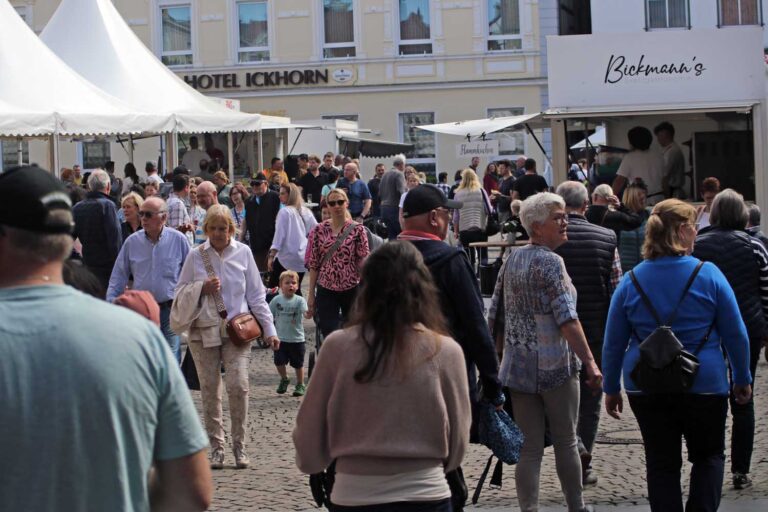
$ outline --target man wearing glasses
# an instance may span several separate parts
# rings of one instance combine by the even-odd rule
[[[158,197],[152,197],[144,201],[139,211],[143,230],[137,231],[126,239],[119,253],[112,272],[106,298],[110,303],[123,293],[131,275],[133,276],[132,289],[150,291],[160,308],[161,329],[178,362],[180,362],[180,341],[178,335],[170,329],[170,312],[176,286],[182,266],[189,252],[189,244],[185,235],[177,230],[165,227],[168,212],[166,202]]]

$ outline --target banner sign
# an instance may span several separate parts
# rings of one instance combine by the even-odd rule
[[[464,142],[456,145],[457,158],[470,158],[476,156],[483,158],[484,157],[489,157],[498,155],[499,149],[499,142],[496,140],[487,140],[485,141]]]

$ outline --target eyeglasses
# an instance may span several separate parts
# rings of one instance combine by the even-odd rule
[[[147,211],[139,211],[138,214],[141,218],[145,218],[149,219],[157,215],[159,215],[165,213],[165,212],[166,211],[162,210],[157,212]]]
[[[336,201],[327,201],[327,204],[332,207],[344,205],[346,202],[346,200],[338,200]]]
[[[554,217],[550,220],[552,220],[557,223],[562,224],[568,224],[568,217],[564,215],[563,216],[559,216],[559,215]]]

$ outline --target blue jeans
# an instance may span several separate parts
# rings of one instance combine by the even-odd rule
[[[171,305],[160,305],[160,312],[161,330],[179,364],[181,363],[181,359],[180,340],[179,336],[172,331],[170,325],[170,319]]]

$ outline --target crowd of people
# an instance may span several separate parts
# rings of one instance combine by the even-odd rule
[[[645,443],[649,503],[653,511],[683,511],[681,441],[684,437],[693,466],[687,510],[717,510],[724,475],[727,410],[732,413],[731,472],[735,489],[749,487],[755,423],[751,386],[768,329],[768,256],[758,208],[710,177],[701,186],[704,205],[698,209],[676,198],[679,181],[660,175],[661,196],[650,200],[640,156],[630,157],[613,185],[585,186],[585,174],[571,173],[553,192],[531,158],[490,162],[481,178],[478,158],[456,173],[453,185],[443,171],[434,186],[399,154],[389,170],[381,163],[368,183],[361,179],[359,162],[340,155],[299,155],[297,173],[290,180],[279,157],[245,183],[230,183],[227,173],[213,168],[195,139],[182,164],[162,179],[150,162],[143,180],[128,163],[124,178],[115,178],[113,162],[82,177],[78,167],[61,171],[61,180],[32,165],[0,174],[0,194],[9,199],[0,206],[0,315],[9,320],[0,325],[0,394],[14,423],[0,421],[0,452],[20,463],[13,475],[0,480],[0,508],[47,511],[51,504],[72,509],[129,510],[165,505],[178,510],[206,510],[212,498],[211,470],[224,468],[227,460],[221,387],[228,393],[231,449],[236,469],[248,468],[249,367],[253,347],[229,330],[237,316],[252,314],[273,354],[278,393],[301,397],[293,438],[298,468],[307,474],[335,471],[331,510],[350,512],[410,510],[445,512],[462,509],[451,481],[458,473],[469,442],[478,442],[478,410],[484,400],[499,410],[510,405],[525,439],[514,475],[519,505],[522,511],[538,511],[541,461],[547,440],[553,445],[558,476],[568,511],[590,511],[582,490],[600,479],[600,461],[592,458],[604,399],[608,415],[619,418],[627,396]],[[659,327],[668,327],[698,364],[690,389],[649,393],[636,373]],[[512,236],[530,241],[507,251],[486,316],[475,263],[488,258],[469,245],[490,238],[492,220],[520,223]],[[202,403],[201,425],[180,369],[184,344],[197,369]],[[310,383],[306,374],[305,321],[312,319],[324,339]],[[629,131],[633,147],[642,152],[649,134]],[[57,454],[43,469],[30,453]]]

